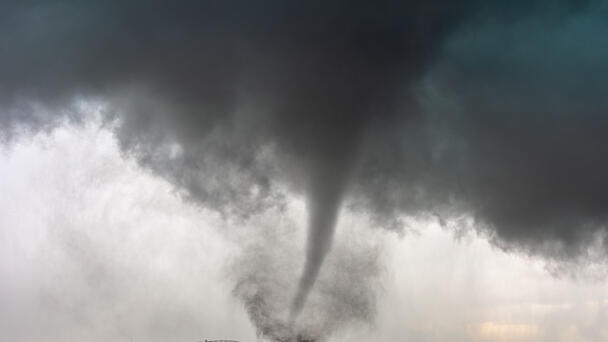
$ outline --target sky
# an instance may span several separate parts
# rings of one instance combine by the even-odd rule
[[[210,1],[32,1],[0,4],[0,145],[3,151],[3,234],[6,247],[3,269],[9,280],[0,293],[9,303],[5,331],[13,339],[30,340],[35,332],[27,322],[38,318],[44,335],[62,332],[87,340],[114,338],[189,339],[199,332],[224,334],[225,327],[245,340],[288,342],[299,336],[320,341],[364,338],[366,332],[387,340],[602,340],[605,302],[601,286],[608,274],[608,164],[604,156],[608,141],[608,50],[605,0],[459,1]],[[223,310],[218,319],[200,303],[212,297]]]
[[[21,138],[0,151],[1,184],[3,191],[0,208],[0,273],[3,280],[0,293],[3,304],[0,310],[2,339],[16,341],[196,341],[208,338],[229,338],[254,342],[257,337],[241,303],[232,294],[235,284],[230,273],[238,259],[239,245],[235,240],[234,230],[255,228],[231,227],[215,212],[203,209],[178,195],[171,184],[138,165],[135,159],[122,153],[112,130],[93,120],[86,124],[63,123],[52,130]],[[377,317],[372,325],[348,327],[330,341],[604,341],[608,336],[608,284],[592,269],[577,278],[554,275],[542,259],[502,251],[471,231],[458,235],[434,222],[411,222],[410,231],[401,235],[370,228],[360,215],[348,213],[339,221],[337,243],[338,249],[369,248],[368,241],[373,241],[373,252],[382,262],[378,292]],[[287,213],[268,212],[255,219],[253,224],[262,226],[288,220],[299,221],[306,217],[302,197],[291,196]],[[352,231],[358,232],[363,242],[353,239]],[[306,227],[300,226],[296,235],[302,236]]]

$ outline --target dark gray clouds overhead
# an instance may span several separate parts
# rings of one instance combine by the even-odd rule
[[[119,119],[117,134],[125,150],[134,153],[141,162],[173,182],[194,201],[240,218],[281,202],[280,185],[307,196],[312,214],[306,270],[301,285],[306,295],[331,244],[334,223],[343,199],[388,223],[398,221],[400,215],[437,214],[447,220],[468,214],[502,246],[519,248],[537,254],[559,258],[580,256],[595,238],[605,239],[608,208],[608,164],[603,156],[608,145],[608,84],[607,7],[604,1],[524,1],[520,2],[444,1],[348,1],[342,2],[310,1],[202,1],[174,4],[151,1],[62,2],[29,1],[0,5],[0,123],[9,139],[17,124],[36,129],[52,123],[61,115],[79,116],[71,109],[74,99],[95,99],[107,104],[108,119]]]
[[[455,102],[452,113],[441,116],[443,134],[450,143],[444,154],[457,156],[458,162],[451,165],[452,171],[456,173],[462,197],[474,215],[496,232],[496,237],[504,242],[519,244],[530,252],[569,257],[585,253],[591,241],[599,237],[606,243],[608,196],[608,183],[605,176],[608,166],[604,157],[608,146],[606,131],[608,127],[608,62],[608,43],[602,38],[608,30],[606,16],[608,9],[605,2],[596,2],[583,10],[568,11],[564,8],[547,8],[543,15],[525,17],[507,26],[489,22],[477,28],[463,30],[446,45],[444,55],[428,78],[445,96]]]
[[[120,135],[126,147],[139,147],[142,158],[159,164],[167,159],[156,153],[161,144],[174,140],[183,147],[185,167],[175,167],[176,161],[158,168],[166,170],[197,199],[222,208],[244,197],[236,193],[254,183],[266,190],[268,170],[259,171],[253,157],[261,146],[279,146],[279,152],[309,166],[298,165],[297,169],[320,165],[335,166],[348,163],[367,130],[361,128],[393,115],[398,122],[404,120],[393,105],[394,100],[414,77],[420,76],[446,33],[465,8],[436,1],[424,2],[370,4],[366,2],[333,3],[268,1],[261,5],[248,2],[197,2],[173,4],[155,2],[53,3],[44,2],[9,5],[2,12],[2,61],[0,92],[4,109],[2,117],[3,127],[15,122],[44,124],[48,118],[32,112],[32,102],[41,102],[57,111],[78,96],[100,97],[114,104],[123,121]],[[203,166],[202,153],[208,158],[214,154],[246,171],[251,179],[216,191],[189,174],[176,174]],[[303,174],[298,179],[305,184],[309,182]],[[416,113],[404,113],[408,118]]]

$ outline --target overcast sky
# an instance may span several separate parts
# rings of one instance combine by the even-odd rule
[[[0,199],[0,255],[1,339],[15,341],[194,341],[206,338],[227,338],[253,342],[257,336],[240,302],[230,294],[235,285],[229,274],[240,248],[225,231],[231,228],[215,213],[183,200],[169,183],[142,168],[131,158],[122,154],[112,131],[93,120],[86,124],[63,124],[51,131],[23,137],[2,149],[0,155],[0,180],[3,193]],[[353,327],[340,332],[332,341],[497,341],[605,341],[608,337],[608,287],[604,279],[593,278],[594,270],[578,278],[552,276],[543,260],[501,251],[473,233],[467,233],[459,238],[436,223],[411,221],[411,232],[402,235],[370,229],[360,215],[347,214],[339,221],[336,245],[346,248],[359,248],[359,243],[352,240],[352,230],[381,250],[382,265],[377,318],[371,326]],[[304,218],[302,197],[289,197],[289,211],[280,215],[270,211],[255,219],[257,226]],[[281,250],[283,246],[269,245],[269,249]]]

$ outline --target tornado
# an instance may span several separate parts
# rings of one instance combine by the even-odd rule
[[[433,191],[444,179],[440,170],[450,169],[425,157],[434,144],[425,133],[436,120],[419,109],[420,82],[445,50],[444,41],[473,12],[474,1],[453,2],[444,0],[380,1],[266,1],[262,4],[250,1],[200,1],[179,3],[131,0],[114,3],[73,1],[0,4],[0,108],[0,140],[23,130],[33,131],[50,127],[67,118],[85,121],[75,108],[84,100],[100,101],[108,110],[99,114],[114,130],[121,149],[135,157],[136,161],[168,181],[194,203],[229,218],[244,219],[281,205],[282,188],[306,198],[308,213],[306,246],[301,277],[289,275],[298,288],[276,307],[276,294],[286,290],[252,275],[274,271],[261,262],[240,268],[238,294],[258,331],[262,336],[281,336],[285,310],[295,322],[316,282],[332,244],[341,208],[350,191],[363,200],[365,210],[388,215],[417,212],[436,202],[435,198],[409,197],[412,188],[447,199],[449,187]],[[314,312],[326,323],[325,336],[359,313],[352,310]],[[493,222],[505,216],[498,209],[485,214]],[[454,122],[455,129],[469,128],[470,122]],[[523,203],[499,197],[495,207],[505,203]],[[483,140],[465,146],[495,146]],[[485,161],[483,151],[469,159]],[[449,115],[450,120],[467,119],[458,115]],[[496,192],[511,194],[512,187]],[[530,149],[504,147],[504,151]],[[457,131],[449,131],[449,136],[459,136]],[[447,160],[459,162],[457,157],[450,156]],[[516,213],[527,208],[512,208]],[[515,126],[500,124],[497,128]]]
[[[348,176],[347,165],[342,165],[336,168],[319,166],[313,173],[314,175],[309,186],[307,197],[308,223],[308,231],[305,262],[302,275],[299,281],[298,289],[292,304],[289,321],[293,323],[302,309],[320,271],[324,260],[331,248],[341,205],[342,199]]]

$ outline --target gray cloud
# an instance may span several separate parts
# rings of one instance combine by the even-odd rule
[[[557,10],[546,14],[542,19],[528,18],[506,27],[487,22],[475,31],[465,30],[447,44],[445,56],[428,78],[449,98],[455,100],[452,115],[442,115],[443,133],[451,142],[450,153],[458,156],[459,162],[451,168],[462,188],[462,197],[479,220],[495,233],[495,238],[506,247],[514,243],[532,252],[570,258],[585,253],[596,237],[602,239],[605,250],[608,184],[604,175],[608,167],[602,155],[608,144],[604,133],[608,125],[608,99],[603,93],[606,88],[608,45],[600,38],[608,29],[603,17],[608,7],[604,3],[591,6],[587,11],[566,14]]]
[[[180,188],[193,201],[219,210],[228,218],[243,218],[283,202],[278,185],[307,196],[310,217],[306,264],[292,308],[294,318],[301,311],[331,245],[342,201],[376,216],[386,227],[398,227],[401,215],[438,215],[447,223],[464,214],[475,217],[476,226],[486,230],[498,245],[562,259],[580,256],[596,237],[605,239],[608,185],[603,176],[608,168],[601,155],[606,145],[606,44],[601,38],[608,29],[602,19],[605,4],[593,1],[580,6],[567,1],[557,4],[544,1],[496,3],[426,1],[369,3],[363,2],[336,3],[267,1],[262,6],[248,2],[198,2],[176,5],[153,2],[31,2],[3,5],[0,16],[0,121],[9,140],[16,127],[38,129],[52,124],[60,113],[79,119],[72,106],[74,99],[98,99],[108,104],[107,119],[120,122],[116,132],[124,150]],[[266,335],[267,326],[257,326]]]

